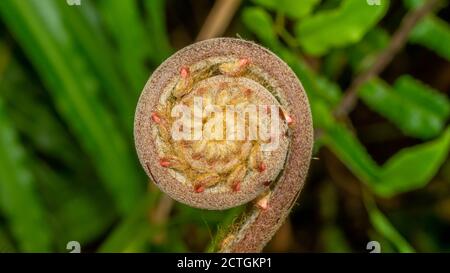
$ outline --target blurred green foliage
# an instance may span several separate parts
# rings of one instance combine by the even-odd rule
[[[298,22],[295,27],[296,38],[306,53],[317,56],[326,54],[330,49],[341,47],[360,41],[367,31],[381,19],[388,8],[388,1],[383,1],[381,5],[373,6],[367,4],[367,2],[358,0],[348,0],[342,2],[339,7],[331,10],[320,11]]]
[[[1,0],[0,5],[2,35],[0,39],[0,252],[65,251],[66,242],[76,240],[82,244],[82,250],[106,252],[173,251],[201,251],[214,248],[216,233],[223,233],[242,211],[242,207],[222,212],[204,211],[176,204],[167,222],[159,223],[151,220],[162,195],[150,186],[136,159],[132,134],[134,109],[141,90],[150,73],[179,46],[173,46],[173,35],[168,26],[174,19],[167,16],[167,7],[180,5],[179,1],[150,0],[134,1],[113,0],[95,1],[82,0],[81,6],[69,6],[65,1],[47,0]],[[450,129],[448,125],[450,106],[447,90],[439,90],[423,79],[416,79],[406,70],[389,79],[380,76],[364,84],[358,94],[362,107],[396,130],[396,136],[415,140],[396,150],[386,148],[390,156],[381,161],[366,148],[358,126],[351,126],[352,118],[338,121],[332,113],[339,104],[350,78],[371,67],[379,54],[390,42],[392,30],[389,25],[400,20],[390,13],[394,1],[381,0],[381,6],[373,6],[362,0],[315,0],[295,1],[253,0],[242,3],[232,27],[243,37],[256,40],[279,55],[299,77],[309,97],[317,136],[314,153],[321,158],[329,151],[354,175],[343,183],[359,192],[359,202],[365,213],[357,216],[366,219],[367,227],[362,238],[378,240],[383,243],[383,251],[437,251],[450,249],[450,242],[442,246],[432,234],[418,232],[416,238],[407,225],[416,221],[414,215],[390,213],[385,201],[400,202],[406,192],[415,191],[427,197],[426,189],[433,180],[446,180],[445,189],[437,200],[450,200],[450,171],[439,173],[440,169],[449,169]],[[337,175],[325,167],[331,173],[320,181],[319,199],[321,226],[317,240],[321,247],[303,251],[364,251],[365,244],[355,247],[355,239],[340,217],[342,194],[335,184]],[[417,24],[410,35],[408,45],[429,50],[444,61],[447,73],[450,56],[450,29],[437,10]],[[435,211],[448,222],[437,224],[435,230],[449,228],[449,207],[443,203]],[[405,1],[401,8],[404,12],[419,7],[424,1]],[[448,9],[448,1],[441,1],[440,9]],[[363,183],[352,184],[352,179]]]
[[[394,84],[392,89],[385,83],[380,80],[372,80],[362,87],[360,94],[362,100],[370,107],[394,123],[407,135],[423,139],[435,137],[441,133],[448,119],[450,112],[450,106],[446,97],[408,76],[401,76]]]

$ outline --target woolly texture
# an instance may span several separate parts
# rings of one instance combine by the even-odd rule
[[[262,247],[273,235],[287,215],[302,187],[308,170],[312,151],[313,133],[310,109],[306,94],[300,82],[290,68],[278,57],[266,49],[254,43],[240,39],[228,38],[217,38],[196,43],[180,50],[160,65],[147,82],[139,100],[136,113],[134,133],[137,152],[143,168],[161,190],[177,200],[195,207],[210,209],[225,209],[251,201],[264,192],[271,191],[261,203],[264,209],[255,209],[240,229],[227,238],[223,251],[260,251]],[[230,82],[239,82],[240,87],[251,89],[254,93],[253,102],[278,105],[284,122],[279,129],[283,132],[280,147],[274,152],[263,154],[264,162],[261,175],[256,171],[248,171],[238,189],[229,187],[219,179],[210,187],[196,191],[192,180],[197,176],[189,176],[190,171],[185,168],[170,168],[170,162],[160,161],[164,154],[161,143],[161,132],[154,128],[162,122],[158,111],[175,97],[180,98],[186,95],[183,90],[196,90],[196,86],[214,84],[214,80],[229,81],[225,77],[236,79]],[[213,71],[216,64],[220,75],[200,75],[200,71],[209,66]],[[199,76],[192,88],[189,81],[183,81],[191,73]],[[248,71],[242,72],[233,65],[248,66]],[[251,159],[245,158],[244,168],[249,168]]]

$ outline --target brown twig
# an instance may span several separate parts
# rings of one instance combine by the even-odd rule
[[[429,0],[419,8],[409,11],[405,16],[400,26],[394,34],[389,45],[384,51],[380,53],[375,64],[368,69],[364,71],[355,78],[345,93],[343,98],[335,111],[335,117],[339,119],[344,117],[350,113],[355,106],[358,96],[358,91],[363,84],[381,73],[393,59],[398,52],[403,48],[407,41],[409,34],[419,21],[431,11],[432,11],[440,0]]]
[[[198,35],[196,40],[199,41],[212,38],[222,36],[232,19],[240,4],[241,0],[217,0],[215,3]]]
[[[156,209],[152,215],[152,222],[156,224],[160,224],[165,222],[170,214],[173,203],[173,199],[172,199],[168,196],[165,194],[163,194],[160,199],[158,205]]]

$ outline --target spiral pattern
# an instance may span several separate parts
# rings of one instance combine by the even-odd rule
[[[278,165],[268,165],[267,162],[276,161],[284,161],[287,149],[275,154],[276,158],[269,152],[264,152],[261,147],[262,143],[267,143],[270,139],[263,140],[258,133],[250,139],[250,125],[255,124],[256,133],[261,131],[260,125],[269,125],[271,112],[267,110],[270,105],[275,105],[279,116],[280,104],[270,92],[259,83],[249,77],[253,74],[258,75],[251,68],[251,61],[247,58],[236,59],[232,58],[210,58],[189,67],[183,66],[180,70],[180,74],[175,81],[173,88],[169,89],[160,103],[157,111],[153,113],[153,128],[157,131],[158,147],[161,166],[171,169],[171,175],[180,181],[190,184],[196,193],[201,193],[207,190],[238,192],[247,177],[267,183],[275,179],[280,170]],[[174,125],[173,110],[176,105],[188,106],[190,118],[186,124],[192,124],[196,118],[200,121],[197,125],[202,132],[201,140],[174,140],[170,133]],[[237,139],[239,126],[226,127],[226,110],[233,106],[237,113],[232,117],[233,124],[237,125],[240,116],[243,125],[242,139]],[[255,106],[263,106],[266,112],[259,115],[245,114],[245,109],[250,105]],[[285,124],[280,124],[276,134],[270,137],[284,138],[287,128]],[[215,115],[205,115],[209,106],[222,113],[219,117]],[[196,99],[201,98],[202,104],[196,103]],[[217,129],[218,125],[222,125],[222,130]]]
[[[304,147],[304,158],[310,157],[311,139],[311,125],[309,107],[305,94],[296,77],[284,63],[270,52],[253,43],[237,39],[222,38],[203,41],[182,49],[169,58],[152,74],[141,95],[136,112],[134,133],[136,146],[140,161],[146,172],[159,188],[176,200],[198,208],[213,209],[225,209],[243,204],[254,200],[261,209],[270,211],[270,199],[278,195],[268,194],[289,176],[293,188],[298,188],[296,181],[308,166],[301,161],[293,161],[289,158],[301,156],[297,151],[298,147]],[[231,139],[227,136],[241,134],[242,128],[223,126],[224,130],[216,130],[216,125],[226,123],[230,117],[217,115],[217,111],[208,111],[210,106],[223,112],[232,106],[236,112],[232,119],[243,121],[244,127],[244,138]],[[190,131],[200,127],[203,138],[174,138],[174,128]],[[179,124],[180,118],[177,110],[180,105],[189,109],[191,121]],[[255,106],[258,114],[247,114],[248,106]],[[257,136],[252,135],[250,128],[256,123]],[[270,126],[271,130],[262,137],[260,133]],[[273,149],[265,149],[270,143],[277,143]],[[299,140],[303,129],[306,140]],[[201,104],[196,103],[198,98],[203,99]],[[274,124],[275,116],[280,121]],[[265,196],[262,200],[257,196]]]

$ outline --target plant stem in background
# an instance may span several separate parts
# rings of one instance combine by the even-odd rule
[[[214,5],[197,37],[197,41],[208,39],[221,36],[226,30],[240,4],[241,0],[217,0]]]
[[[353,81],[345,93],[335,112],[335,116],[339,119],[343,118],[351,112],[355,105],[358,97],[358,92],[360,88],[364,83],[378,75],[383,71],[396,55],[405,45],[412,30],[420,21],[420,20],[435,8],[439,2],[439,0],[429,0],[419,8],[411,10],[404,18],[400,26],[395,32],[389,45],[386,49],[378,55],[377,60],[373,66],[359,74]]]

